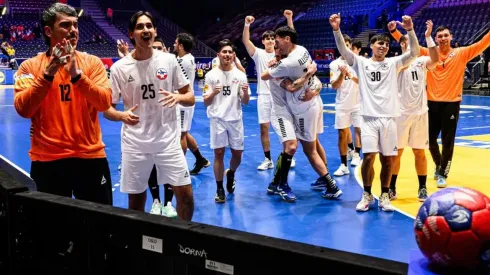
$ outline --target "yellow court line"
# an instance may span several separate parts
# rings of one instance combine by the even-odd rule
[[[457,137],[457,139],[469,140],[476,141],[481,141],[490,142],[490,135],[488,134],[482,134],[484,135],[479,135],[467,136]]]
[[[450,171],[449,178],[447,179],[448,187],[454,186],[467,187],[477,190],[490,197],[490,171],[486,162],[490,157],[490,150],[486,149],[456,146]],[[412,218],[416,215],[422,203],[418,201],[417,197],[418,185],[418,180],[415,169],[413,154],[411,148],[406,148],[402,156],[401,167],[397,180],[397,195],[398,199],[391,201],[396,210]],[[430,153],[427,149],[426,156],[428,165],[427,176],[427,185],[429,196],[441,189],[437,188],[435,179],[433,179],[434,167]],[[379,156],[376,156],[375,166],[374,164],[375,175],[372,188],[372,192],[375,197],[379,196],[381,190],[379,177],[381,166],[379,162]],[[356,179],[362,188],[362,179],[359,166],[356,170]]]

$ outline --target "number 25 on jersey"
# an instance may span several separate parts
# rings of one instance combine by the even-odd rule
[[[142,98],[145,99],[154,99],[156,95],[155,92],[154,88],[154,84],[150,84],[148,85],[143,85],[141,86],[142,94]]]

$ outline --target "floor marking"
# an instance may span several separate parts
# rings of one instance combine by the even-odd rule
[[[360,163],[355,169],[354,174],[355,172],[355,179],[362,189],[364,189],[364,187],[362,183],[362,177],[361,179],[359,175],[361,174],[360,172],[361,166],[362,168],[363,158]],[[399,209],[393,205],[394,209],[400,213],[405,215],[413,219],[415,219],[415,217],[411,215],[406,212]],[[376,210],[380,207],[378,207],[378,203],[376,203],[369,207],[371,207],[368,211]],[[377,200],[379,201],[379,197],[372,193],[373,197]],[[383,212],[382,209],[381,212]]]
[[[1,158],[6,162],[8,163],[15,168],[21,172],[28,177],[31,178],[29,173],[28,173],[24,170],[8,159],[2,155],[0,155],[0,159]]]
[[[478,127],[474,127],[462,128],[462,130],[466,130],[477,129],[490,128],[490,126],[482,126]]]

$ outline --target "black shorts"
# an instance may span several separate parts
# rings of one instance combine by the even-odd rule
[[[45,162],[33,161],[31,165],[31,177],[34,181],[37,187],[37,191],[68,197],[74,196],[74,198],[108,205],[113,205],[112,192],[112,184],[109,166],[106,158],[92,159],[70,158]]]

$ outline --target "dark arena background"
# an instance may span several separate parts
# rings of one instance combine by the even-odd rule
[[[327,154],[327,164],[332,175],[341,164],[337,140],[338,132],[334,127],[336,90],[331,88],[329,64],[340,56],[329,21],[331,14],[341,13],[341,31],[362,43],[361,56],[371,57],[370,38],[382,32],[391,38],[388,57],[402,55],[401,48],[388,29],[387,23],[410,14],[421,46],[427,46],[424,36],[427,19],[434,22],[433,38],[437,26],[444,25],[451,29],[453,48],[466,47],[483,40],[490,27],[490,0],[360,0],[286,1],[238,0],[191,1],[71,0],[58,1],[72,5],[78,13],[79,38],[77,50],[100,57],[110,78],[110,67],[120,59],[117,41],[126,41],[131,52],[134,48],[128,37],[128,22],[134,13],[141,10],[149,11],[156,19],[156,29],[171,53],[178,33],[190,33],[196,39],[191,53],[195,58],[195,111],[190,131],[196,140],[200,151],[212,164],[191,177],[195,206],[193,220],[189,222],[150,213],[153,203],[149,191],[144,213],[128,209],[128,196],[120,191],[121,163],[121,124],[110,121],[99,114],[100,126],[111,173],[113,207],[39,192],[30,176],[31,162],[28,152],[31,147],[30,131],[31,121],[18,115],[14,103],[14,75],[23,61],[48,51],[40,24],[42,11],[57,0],[0,0],[1,53],[0,58],[0,274],[303,274],[450,274],[448,270],[431,269],[416,240],[414,226],[421,204],[418,198],[413,154],[406,150],[398,178],[397,200],[392,200],[395,212],[382,212],[377,203],[380,194],[379,163],[376,159],[373,193],[377,201],[369,212],[358,212],[355,207],[364,193],[360,165],[347,165],[350,173],[335,179],[344,194],[336,200],[326,200],[310,186],[318,178],[299,144],[288,179],[298,199],[291,204],[276,196],[268,196],[266,190],[274,175],[274,168],[263,171],[256,169],[264,159],[257,110],[257,75],[254,63],[241,40],[246,16],[256,17],[250,28],[250,38],[256,47],[263,48],[261,33],[287,25],[284,10],[291,10],[299,44],[306,48],[317,65],[317,74],[323,85],[320,96],[323,101],[323,133],[318,137]],[[237,48],[236,54],[246,71],[251,93],[249,105],[243,106],[244,150],[240,166],[236,172],[236,192],[227,195],[225,203],[215,203],[216,184],[213,169],[214,152],[210,147],[210,126],[202,96],[205,76],[212,68],[212,61],[217,55],[219,42],[229,38]],[[470,188],[490,197],[490,170],[486,164],[490,157],[490,93],[489,83],[490,47],[466,63],[463,84],[463,93],[448,186]],[[427,149],[427,187],[429,196],[439,190],[432,176],[435,167]],[[274,164],[283,149],[274,130],[270,127],[270,150]],[[189,168],[193,169],[195,158],[188,150],[186,157]],[[490,274],[489,269],[481,268],[464,274]],[[224,161],[226,167],[231,159],[227,149]],[[122,101],[116,105],[116,110],[125,110]],[[452,269],[452,273],[461,275],[460,270]],[[490,242],[481,247],[490,249]],[[60,246],[67,248],[60,254]]]

